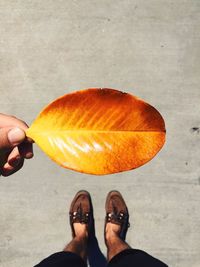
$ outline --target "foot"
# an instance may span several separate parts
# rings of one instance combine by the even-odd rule
[[[127,207],[125,202],[121,194],[117,191],[111,191],[108,195],[106,201],[105,209],[106,209],[105,227],[104,230],[105,234],[104,234],[106,246],[107,245],[115,242],[116,238],[120,239],[124,241],[125,241],[126,234],[129,226],[129,215]]]
[[[88,239],[94,232],[94,230],[93,225],[94,227],[93,209],[90,194],[86,191],[82,190],[77,193],[72,201],[69,213],[70,223],[72,231],[72,237],[78,239]]]

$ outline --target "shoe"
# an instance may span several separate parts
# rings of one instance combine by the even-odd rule
[[[116,191],[112,191],[108,193],[105,206],[106,213],[104,229],[104,239],[105,237],[105,232],[107,223],[111,223],[116,224],[121,226],[121,230],[120,231],[119,236],[124,242],[125,240],[127,231],[130,226],[129,221],[129,216],[128,209],[124,200],[120,192]]]
[[[87,224],[88,226],[88,239],[95,235],[94,225],[93,208],[91,198],[89,192],[88,192],[84,190],[80,190],[75,196],[71,204],[69,214],[69,219],[72,232],[72,236],[73,238],[76,236],[73,224],[76,223]]]

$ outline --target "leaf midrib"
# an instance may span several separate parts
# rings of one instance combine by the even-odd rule
[[[53,133],[76,132],[82,132],[87,133],[87,132],[110,133],[141,133],[157,133],[155,132],[162,133],[166,133],[166,130],[94,130],[75,129],[71,130],[41,130],[43,131],[37,130],[27,130],[28,135],[30,131],[30,133],[36,133],[42,135],[40,134]]]

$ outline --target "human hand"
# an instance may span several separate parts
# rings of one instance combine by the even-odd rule
[[[0,175],[8,176],[14,173],[23,167],[24,159],[29,159],[33,157],[32,140],[26,137],[25,131],[28,127],[26,123],[20,120],[15,117],[3,114],[0,113]]]

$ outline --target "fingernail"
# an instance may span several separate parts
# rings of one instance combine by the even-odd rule
[[[15,128],[11,129],[8,133],[8,139],[11,144],[16,145],[22,142],[25,138],[26,137],[24,131],[19,128]]]
[[[33,157],[33,153],[31,152],[27,152],[25,156],[26,159],[31,159]]]

